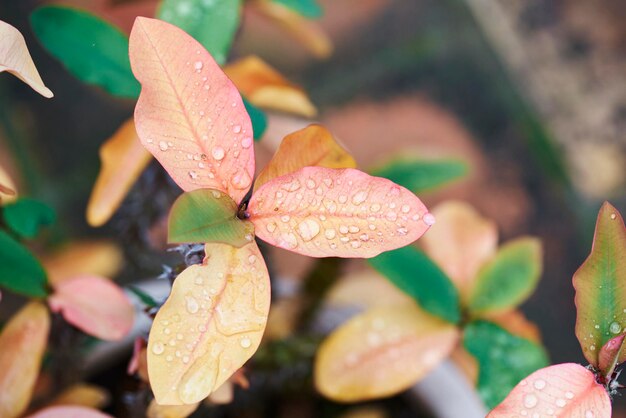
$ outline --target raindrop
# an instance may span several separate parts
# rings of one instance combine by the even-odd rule
[[[568,399],[573,399],[574,397],[574,393],[570,391],[569,391],[565,393],[565,397]]]
[[[614,334],[619,334],[621,330],[621,326],[620,324],[616,322],[612,322],[609,327],[610,332]]]
[[[198,175],[194,170],[192,170],[188,172],[189,177],[192,179],[197,179]]]
[[[152,348],[152,352],[156,355],[159,355],[163,353],[165,349],[164,344],[160,342],[158,342],[154,344]]]
[[[285,215],[281,216],[281,221],[285,223],[289,222],[290,220],[290,216],[288,215]]]
[[[159,141],[159,149],[162,151],[167,151],[168,149],[168,145],[166,141]]]
[[[360,205],[362,203],[366,200],[368,195],[367,191],[358,191],[352,198],[352,203],[356,205]]]
[[[327,239],[331,239],[335,238],[336,234],[336,231],[333,229],[327,229],[325,232],[325,236]]]
[[[345,234],[347,234],[349,232],[349,228],[347,226],[343,225],[342,224],[339,228],[340,233]]]
[[[615,220],[617,216],[616,215],[615,213],[614,213],[610,215],[611,220]]]
[[[200,72],[202,70],[203,66],[203,62],[201,61],[197,61],[194,63],[194,67],[196,71],[196,72]]]
[[[540,390],[544,389],[546,386],[546,381],[542,379],[539,379],[535,381],[534,384],[535,389]]]
[[[566,405],[566,401],[563,399],[557,399],[556,402],[556,406],[561,408],[565,406]]]
[[[347,202],[348,198],[346,195],[340,195],[338,199],[339,203],[344,204]]]
[[[252,343],[250,339],[248,338],[243,338],[240,340],[240,344],[242,348],[247,348],[251,347]]]
[[[215,147],[212,151],[212,155],[215,160],[219,161],[223,159],[225,155],[225,152],[223,148],[219,147]]]
[[[533,394],[528,394],[523,398],[523,403],[526,408],[533,408],[537,405],[538,401],[537,397]]]
[[[298,232],[304,241],[309,241],[319,234],[320,230],[319,224],[314,220],[309,218],[301,222],[298,226]]]
[[[250,148],[253,142],[252,138],[251,137],[247,137],[243,139],[242,138],[241,144],[244,149],[246,149]]]
[[[268,232],[273,233],[276,229],[276,224],[274,222],[270,222],[272,223],[267,224],[266,228]]]
[[[186,296],[186,307],[187,311],[191,314],[194,314],[198,312],[199,308],[199,306],[197,301],[194,297],[190,296]]]
[[[434,215],[431,214],[431,213],[427,213],[423,216],[423,220],[425,224],[429,226],[433,226],[434,225],[436,221]]]
[[[233,128],[233,132],[236,134],[240,133],[242,129],[240,125],[235,125]]]
[[[410,206],[408,205],[403,205],[401,209],[402,212],[404,213],[408,213],[410,210]]]
[[[238,173],[232,178],[231,182],[233,186],[237,189],[243,189],[247,188],[250,185],[251,181],[250,175],[245,170]]]
[[[595,418],[595,414],[591,410],[587,410],[585,413],[585,418]]]

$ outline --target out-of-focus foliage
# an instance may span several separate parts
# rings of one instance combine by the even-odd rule
[[[15,233],[21,237],[26,238],[35,238],[39,233],[41,229],[51,225],[56,221],[56,214],[54,210],[42,202],[33,199],[25,198],[21,198],[13,203],[5,205],[2,209],[2,217],[9,228]]]

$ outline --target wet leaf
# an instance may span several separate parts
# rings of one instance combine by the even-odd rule
[[[32,297],[45,297],[47,294],[46,286],[47,282],[46,274],[41,265],[29,250],[16,241],[3,231],[0,231],[0,286],[19,294]]]
[[[52,311],[61,313],[66,321],[88,334],[104,340],[120,340],[130,332],[134,321],[134,309],[125,293],[114,283],[108,279],[96,276],[79,276],[55,284],[55,291],[48,299],[48,303]]]
[[[387,178],[397,183],[418,194],[441,187],[451,182],[462,178],[467,175],[469,170],[467,165],[464,161],[453,159],[448,159],[430,160],[415,158],[399,157],[378,168],[372,170],[372,174],[378,176]]]
[[[573,282],[576,291],[575,300],[577,311],[576,334],[586,359],[593,365],[597,367],[599,363],[599,351],[608,341],[621,333],[626,326],[626,259],[626,231],[623,220],[619,212],[609,203],[605,202],[599,211],[591,253],[574,275]]]
[[[422,309],[449,322],[456,323],[460,320],[459,294],[450,279],[423,252],[413,246],[409,246],[384,253],[368,262],[384,276],[404,292],[416,300]]]
[[[168,225],[168,243],[195,243],[218,242],[235,246],[241,247],[249,243],[254,238],[254,227],[251,222],[242,220],[237,217],[238,208],[235,202],[227,195],[217,190],[205,189],[200,189],[182,194],[175,202],[171,209]]]
[[[308,18],[319,18],[323,15],[323,11],[321,7],[316,0],[270,0],[283,5],[291,9]]]
[[[212,56],[218,64],[223,64],[226,60],[237,29],[240,23],[241,5],[240,0],[192,0],[182,3],[178,0],[163,0],[157,12],[157,17],[182,29],[202,44]]]
[[[373,177],[354,169],[332,169],[320,167],[306,167],[294,173],[276,178],[265,184],[253,194],[248,208],[257,236],[270,244],[312,257],[342,257],[365,258],[412,243],[422,235],[435,221],[421,201],[409,191],[385,179]]]
[[[212,188],[227,192],[236,203],[240,202],[251,186],[254,173],[254,154],[251,122],[237,90],[208,53],[198,42],[178,28],[162,21],[139,17],[134,24],[130,42],[130,52],[131,62],[135,75],[142,84],[142,91],[135,110],[135,122],[138,134],[143,144],[160,162],[180,187],[186,191],[204,188]]]
[[[473,288],[468,300],[468,308],[474,313],[501,312],[514,308],[526,299],[534,290],[541,275],[542,267],[542,249],[541,242],[534,238],[526,237],[513,240],[501,247],[493,258],[480,269]]]
[[[46,408],[26,417],[29,418],[114,418],[109,415],[103,413],[99,411],[81,406],[55,406]]]
[[[0,21],[0,72],[7,71],[11,73],[26,83],[43,96],[47,98],[53,97],[53,93],[44,84],[29,53],[25,40],[21,33],[14,27],[6,22]]]
[[[285,77],[259,57],[253,55],[241,59],[225,67],[224,71],[237,87],[242,94],[254,105],[263,108],[300,115],[309,118],[317,115],[317,110],[302,89],[288,81]]]
[[[47,51],[56,58],[62,62],[69,72],[85,83],[99,86],[112,95],[133,98],[139,94],[139,85],[133,77],[129,64],[128,53],[128,39],[119,29],[96,16],[81,10],[69,7],[49,5],[38,8],[31,15],[31,23],[34,33]]]
[[[0,165],[0,206],[1,206],[14,201],[17,199],[17,189],[15,184],[13,180],[6,170]]]
[[[622,334],[609,340],[601,349],[599,355],[599,368],[607,379],[610,378],[614,371],[616,366],[626,360],[626,350],[624,350],[624,341],[626,334]]]
[[[264,112],[253,105],[244,97],[242,96],[243,103],[250,118],[253,130],[253,140],[258,141],[261,139],[267,128],[268,123],[267,116]]]
[[[506,398],[503,402],[490,412],[487,418],[511,418],[524,415],[531,417],[534,413],[538,416],[552,416],[578,418],[611,418],[611,405],[609,397],[605,389],[595,381],[595,377],[593,373],[578,364],[566,363],[544,368],[533,373],[521,381]]]
[[[219,387],[249,359],[258,347],[266,324],[270,301],[270,286],[268,272],[256,243],[252,242],[240,249],[224,244],[207,244],[205,264],[190,266],[176,278],[170,296],[158,313],[151,328],[148,349],[148,368],[151,385],[158,403],[164,405],[194,404],[202,400]]]
[[[151,154],[142,146],[136,133],[134,122],[131,118],[123,124],[99,149],[101,165],[99,174],[91,194],[87,208],[87,222],[94,227],[100,226],[108,221],[118,208],[131,188],[152,159]]]
[[[356,163],[353,157],[340,145],[336,141],[330,132],[324,126],[313,124],[305,128],[292,133],[285,137],[274,155],[268,164],[258,176],[255,185],[255,189],[275,178],[292,173],[302,168],[309,166],[332,168],[356,168]]]
[[[146,414],[146,418],[185,418],[192,414],[198,409],[200,403],[195,403],[187,405],[160,405],[153,399],[147,409]]]
[[[78,383],[67,388],[57,396],[54,399],[50,404],[50,406],[57,405],[69,405],[80,406],[98,409],[105,407],[108,403],[110,399],[109,393],[103,388],[89,384],[83,383]]]
[[[40,232],[40,230],[55,223],[56,221],[56,214],[54,210],[42,202],[32,199],[22,198],[12,203],[5,205],[2,211],[3,218],[7,226],[14,232],[21,237],[26,238],[35,238]]]
[[[30,401],[39,371],[46,345],[50,326],[49,314],[44,305],[37,302],[31,302],[14,315],[5,326],[0,334],[0,371],[0,416],[4,418],[12,418],[20,416],[26,409]]]
[[[497,325],[484,321],[475,321],[465,327],[464,336],[464,347],[477,359],[479,370],[477,388],[480,396],[488,407],[492,407],[500,403],[520,380],[534,371],[547,365],[548,361],[545,351],[538,345],[525,339],[513,335]]]
[[[459,333],[456,327],[420,310],[414,303],[410,304],[375,308],[353,318],[340,327],[323,342],[318,351],[315,363],[315,385],[322,394],[336,401],[353,402],[388,396],[401,392],[417,382],[449,355],[458,341]]]

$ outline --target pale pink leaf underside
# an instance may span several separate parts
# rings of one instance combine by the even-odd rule
[[[99,411],[81,406],[55,406],[46,408],[26,417],[29,418],[114,418],[109,415],[103,413]]]

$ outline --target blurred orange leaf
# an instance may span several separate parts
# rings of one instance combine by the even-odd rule
[[[89,384],[84,383],[80,383],[69,387],[54,398],[50,405],[70,405],[87,407],[97,409],[105,407],[110,399],[109,393],[103,388]]]
[[[487,314],[481,317],[498,325],[513,334],[537,343],[541,344],[541,335],[539,329],[536,324],[528,320],[520,310],[512,310],[501,313]]]
[[[0,165],[0,205],[6,204],[16,200],[17,196],[17,190],[15,184],[13,180],[5,170]]]

